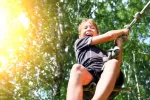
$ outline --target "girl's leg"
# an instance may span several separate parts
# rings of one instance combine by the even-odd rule
[[[105,63],[105,67],[104,70],[101,75],[99,82],[98,82],[94,96],[92,99],[93,100],[105,100],[107,99],[114,88],[117,77],[118,78],[120,71],[120,67],[118,63],[118,60],[114,59],[112,59]]]
[[[83,85],[87,85],[91,81],[93,77],[92,76],[83,66],[79,64],[77,64],[73,65],[73,66],[70,73],[70,78],[68,83],[67,94],[67,100],[82,100],[83,96]]]

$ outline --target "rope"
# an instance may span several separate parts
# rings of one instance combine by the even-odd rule
[[[135,24],[137,20],[141,18],[141,17],[148,7],[149,5],[150,7],[150,0],[146,5],[141,11],[142,12],[137,12],[134,17],[133,21],[129,24],[129,28],[130,28]]]
[[[150,5],[150,0],[144,7],[141,11],[142,12],[137,12],[134,17],[134,18],[129,25],[128,25],[124,28],[131,29],[132,26],[136,23],[138,19],[140,19],[143,14],[146,10],[146,8],[147,10]],[[128,40],[127,39],[127,36],[125,35],[123,35],[121,36],[124,41]]]

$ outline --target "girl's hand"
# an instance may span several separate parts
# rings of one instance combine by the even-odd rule
[[[129,29],[125,28],[126,29],[122,29],[124,35],[128,36],[130,31]]]

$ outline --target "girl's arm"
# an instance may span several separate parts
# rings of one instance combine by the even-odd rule
[[[123,46],[123,39],[122,38],[118,38],[116,41],[116,45],[118,46],[120,50],[119,55],[117,59],[119,63],[119,65],[120,67],[122,62],[122,58]]]
[[[101,35],[95,36],[93,36],[91,44],[94,45],[98,44],[103,43],[114,40],[120,36],[124,34],[128,36],[129,32],[129,29],[122,29],[120,30],[113,30]]]

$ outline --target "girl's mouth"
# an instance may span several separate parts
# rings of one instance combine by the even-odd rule
[[[85,32],[86,36],[92,36],[92,32],[86,32],[86,34]]]

